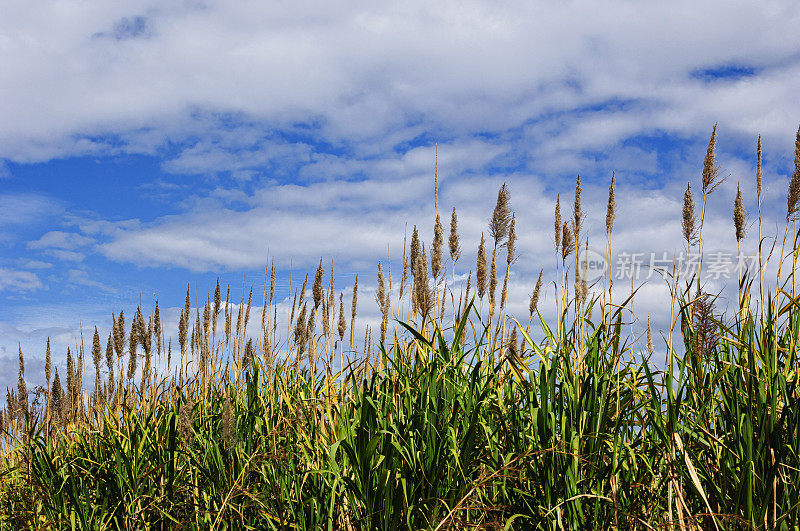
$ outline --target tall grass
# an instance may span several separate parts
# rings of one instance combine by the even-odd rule
[[[653,363],[650,329],[646,349],[640,351],[628,324],[631,298],[612,305],[610,272],[599,296],[590,293],[576,253],[585,245],[578,179],[571,227],[562,220],[559,200],[555,212],[557,320],[549,324],[537,310],[542,277],[533,288],[527,319],[506,316],[506,286],[514,257],[515,220],[507,187],[502,187],[490,222],[491,268],[482,236],[476,274],[477,294],[455,290],[456,263],[461,255],[456,213],[452,211],[448,266],[442,252],[443,228],[437,211],[429,270],[426,250],[415,227],[397,291],[390,270],[379,265],[377,305],[382,318],[377,340],[368,326],[363,346],[356,346],[357,278],[349,302],[334,290],[333,273],[318,265],[308,300],[307,279],[294,295],[286,324],[278,323],[274,266],[265,276],[260,318],[252,325],[253,291],[236,306],[219,285],[205,298],[186,297],[175,350],[164,335],[157,302],[150,317],[137,310],[129,329],[121,311],[105,344],[95,330],[91,353],[96,379],[91,393],[84,387],[84,348],[68,355],[67,375],[51,378],[48,342],[47,388],[27,392],[21,351],[19,389],[9,390],[2,416],[3,438],[0,520],[11,528],[96,529],[514,529],[796,528],[800,523],[800,421],[797,342],[800,325],[800,298],[793,291],[797,255],[796,198],[800,184],[800,132],[795,173],[790,182],[786,230],[793,251],[776,257],[759,255],[759,271],[740,275],[738,308],[731,316],[719,312],[698,278],[682,278],[678,271],[664,272],[672,293],[665,365]],[[716,184],[715,127],[706,157],[700,227],[695,226],[694,207],[688,187],[682,217],[688,251],[699,253],[705,207]],[[610,257],[615,204],[615,178],[610,186],[606,220],[606,253]],[[733,215],[737,244],[745,237],[742,198],[738,194]],[[499,305],[495,297],[499,251],[505,247],[507,263]],[[788,261],[771,286],[765,286],[764,271],[771,260]],[[159,368],[174,358],[180,369],[161,374]],[[759,232],[760,240],[760,138],[758,146]],[[757,278],[760,297],[751,297],[751,285]],[[542,334],[530,332],[535,318]]]

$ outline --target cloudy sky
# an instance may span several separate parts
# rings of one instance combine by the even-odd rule
[[[28,381],[39,384],[45,337],[54,339],[54,361],[63,365],[66,346],[79,342],[80,327],[107,333],[111,312],[151,306],[155,296],[163,308],[180,306],[188,283],[199,294],[213,288],[214,281],[258,285],[268,256],[275,259],[282,296],[287,296],[289,270],[297,277],[323,258],[336,260],[337,289],[346,290],[358,272],[368,293],[380,258],[400,258],[405,226],[418,225],[427,242],[432,237],[434,149],[437,143],[441,210],[458,209],[464,248],[461,273],[473,268],[476,248],[500,185],[508,182],[521,240],[512,283],[512,306],[522,311],[538,270],[552,271],[552,214],[556,193],[569,205],[576,175],[582,175],[591,247],[601,249],[606,190],[613,170],[617,173],[619,209],[613,242],[618,252],[681,251],[680,207],[687,181],[697,190],[705,148],[714,123],[719,123],[718,160],[726,181],[709,201],[706,224],[710,250],[736,251],[729,211],[739,182],[751,217],[755,209],[755,143],[759,133],[764,141],[764,216],[768,232],[777,232],[785,216],[786,182],[793,169],[793,144],[800,117],[800,5],[793,1],[437,2],[285,2],[221,1],[95,2],[6,0],[0,7],[0,364],[0,389],[15,382],[18,343],[26,353]],[[663,329],[663,282],[653,277],[640,293],[640,318],[652,311]],[[725,281],[710,286],[724,291]]]

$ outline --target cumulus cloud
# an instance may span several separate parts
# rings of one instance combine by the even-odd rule
[[[124,4],[100,3],[66,14],[54,4],[34,7],[19,3],[0,21],[4,42],[0,52],[6,72],[0,109],[5,119],[0,127],[1,155],[21,162],[57,156],[127,150],[149,153],[166,142],[204,136],[207,117],[221,116],[245,135],[255,123],[295,134],[309,133],[360,150],[385,150],[388,137],[394,144],[414,138],[420,131],[459,136],[479,131],[497,133],[545,122],[565,122],[561,137],[573,147],[606,146],[638,132],[660,130],[689,135],[717,120],[728,130],[751,134],[755,128],[775,140],[792,130],[799,105],[793,95],[800,71],[796,59],[800,38],[794,30],[800,20],[797,6],[787,1],[765,5],[715,1],[600,5],[586,1],[557,4],[538,2],[487,3],[475,0],[434,5],[411,1],[400,5],[347,3],[274,6],[225,2],[141,4],[135,13]],[[171,164],[176,171],[196,170],[194,152],[205,148],[202,140]],[[218,163],[224,163],[227,154],[217,151]],[[595,128],[593,115],[604,123]]]
[[[29,193],[0,193],[0,239],[12,236],[9,232],[12,228],[32,224],[59,212],[61,208],[59,203],[54,199],[37,194]]]
[[[22,259],[18,262],[20,266],[28,269],[48,269],[53,267],[52,263],[39,260],[26,259]]]
[[[0,267],[0,291],[10,291],[23,292],[30,291],[42,288],[43,286],[37,274],[32,272],[5,268]]]
[[[103,283],[91,278],[90,273],[84,270],[70,269],[67,276],[68,281],[79,285],[97,288],[109,293],[117,293],[116,289]]]
[[[44,251],[47,255],[57,259],[64,262],[71,262],[76,263],[81,262],[85,259],[86,255],[80,252],[61,249],[47,249]]]
[[[52,249],[73,250],[94,243],[91,238],[75,233],[60,231],[49,231],[37,240],[28,243],[28,248],[33,249]]]

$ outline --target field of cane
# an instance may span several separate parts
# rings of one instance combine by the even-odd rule
[[[449,239],[437,212],[430,246],[416,227],[394,278],[387,262],[377,267],[377,301],[358,301],[358,277],[347,298],[335,288],[334,272],[322,263],[294,292],[288,315],[277,315],[274,266],[261,285],[234,305],[229,285],[192,299],[188,290],[175,339],[165,337],[157,304],[132,316],[114,315],[107,339],[94,332],[90,347],[67,353],[67,374],[53,373],[47,342],[46,388],[26,390],[21,350],[19,388],[8,391],[1,421],[0,523],[11,529],[695,529],[794,529],[800,525],[800,396],[797,340],[800,329],[800,296],[795,292],[800,194],[800,134],[798,130],[793,174],[789,177],[785,229],[778,235],[761,235],[761,142],[758,146],[753,220],[746,219],[742,194],[737,194],[730,227],[737,239],[758,238],[758,267],[739,274],[738,304],[723,313],[697,275],[686,277],[676,270],[661,272],[671,288],[671,304],[663,309],[671,328],[663,334],[666,362],[650,360],[655,348],[649,325],[643,348],[636,347],[629,324],[631,297],[616,301],[608,276],[589,286],[577,251],[587,245],[579,176],[570,208],[556,201],[553,226],[555,277],[532,285],[528,314],[506,314],[509,273],[515,261],[516,225],[509,189],[501,187],[474,265],[462,263],[460,241],[455,208],[450,213]],[[686,252],[702,257],[704,216],[720,178],[715,159],[715,126],[699,182],[688,184],[681,213]],[[358,305],[378,303],[381,325],[356,338]],[[616,206],[615,181],[609,187],[604,245],[610,258]],[[543,289],[555,294],[557,319],[548,323],[536,308]],[[466,288],[453,289],[456,274],[469,273]],[[778,267],[774,278],[765,276],[769,264]]]

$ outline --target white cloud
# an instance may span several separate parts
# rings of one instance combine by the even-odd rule
[[[201,139],[169,166],[176,171],[207,171],[215,168],[195,165],[197,150],[203,151],[206,163],[216,152],[216,163],[230,166],[226,152],[206,143],[216,135],[208,131],[209,119],[221,115],[238,133],[259,135],[258,128],[300,131],[357,148],[383,150],[389,134],[396,145],[424,130],[438,136],[461,136],[479,132],[502,133],[510,129],[607,106],[608,101],[616,109],[598,124],[582,120],[573,137],[563,136],[565,148],[604,147],[636,132],[655,130],[692,135],[716,120],[727,130],[750,134],[755,129],[786,144],[799,108],[794,92],[800,70],[796,60],[800,39],[794,30],[800,21],[798,7],[790,2],[753,3],[712,1],[611,3],[471,2],[380,4],[345,3],[274,6],[218,1],[201,4],[152,2],[134,11],[122,4],[100,2],[78,9],[20,4],[8,10],[0,24],[0,52],[5,70],[0,92],[2,155],[20,161],[41,160],[54,156],[115,151],[121,145],[103,140],[104,134],[122,138],[122,149],[151,153],[166,140]],[[693,76],[693,72],[722,65],[742,65],[754,70],[753,76],[715,82]]]
[[[49,231],[37,240],[28,243],[28,248],[33,249],[53,249],[72,250],[89,245],[94,242],[91,238],[74,233],[62,231]]]
[[[149,223],[127,221],[104,233],[109,237],[98,249],[109,258],[148,266],[177,265],[195,271],[205,271],[217,269],[254,269],[262,266],[269,248],[271,255],[303,265],[314,263],[322,256],[333,257],[347,267],[385,255],[389,243],[395,258],[401,255],[402,232],[405,223],[419,224],[421,231],[432,220],[433,186],[433,148],[414,148],[401,155],[367,159],[327,156],[313,156],[308,164],[301,167],[299,184],[283,184],[268,180],[247,194],[239,190],[217,189],[207,197],[189,204],[184,212],[159,218]],[[470,141],[441,147],[440,171],[443,194],[449,185],[455,187],[464,174],[479,172],[508,149],[489,142]],[[491,187],[499,179],[493,177]]]
[[[47,249],[43,252],[48,255],[65,262],[81,262],[85,259],[85,255],[80,252],[66,250],[60,249]]]
[[[9,269],[9,268],[0,267],[0,291],[6,291],[26,292],[42,288],[43,286],[37,274],[33,272]]]
[[[49,269],[53,267],[53,264],[51,263],[38,260],[28,259],[22,259],[18,262],[20,266],[28,269]]]
[[[61,208],[57,201],[41,195],[29,193],[5,193],[0,195],[0,235],[6,230],[13,226],[29,225],[41,219],[60,212]]]
[[[91,278],[88,272],[84,270],[70,269],[67,273],[67,280],[72,283],[90,287],[94,287],[109,293],[116,293],[116,289]]]

